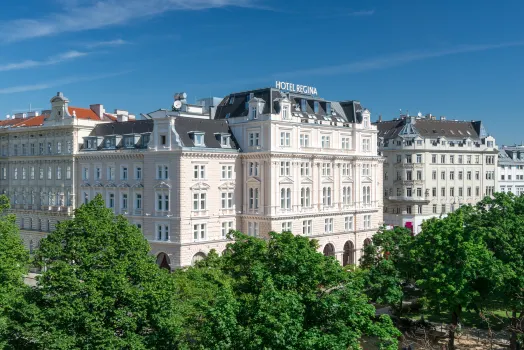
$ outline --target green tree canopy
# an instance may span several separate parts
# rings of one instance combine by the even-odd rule
[[[59,224],[56,230],[43,240],[35,260],[45,269],[36,286],[25,295],[27,303],[11,315],[16,324],[10,331],[9,346],[15,349],[146,349],[173,349],[180,326],[172,294],[175,284],[166,271],[158,268],[149,252],[150,248],[142,233],[121,216],[115,216],[111,210],[106,208],[100,194],[94,200],[76,210],[74,219]]]
[[[229,245],[225,255],[220,258],[213,255],[195,267],[176,273],[186,277],[177,276],[177,280],[185,279],[186,283],[194,281],[197,290],[204,286],[215,294],[205,296],[203,304],[197,306],[193,314],[206,321],[192,323],[195,327],[192,339],[195,348],[220,349],[359,349],[361,338],[366,335],[380,337],[383,349],[396,349],[398,333],[388,317],[375,318],[375,310],[364,293],[362,279],[346,271],[331,257],[326,257],[317,252],[317,243],[305,237],[295,236],[288,232],[270,234],[269,240],[254,238],[235,232],[235,242]],[[201,292],[197,291],[198,298],[202,301]]]

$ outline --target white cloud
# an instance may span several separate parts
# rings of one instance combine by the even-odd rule
[[[128,70],[129,71],[124,71],[112,73],[96,75],[89,76],[69,77],[64,79],[58,80],[48,83],[44,83],[28,85],[23,85],[0,88],[0,94],[8,94],[24,92],[43,90],[77,83],[82,82],[92,81],[105,79],[113,77],[119,76],[130,73],[132,71]]]
[[[256,0],[126,0],[103,0],[99,1],[80,2],[70,1],[70,6],[66,6],[63,12],[50,14],[38,19],[18,19],[10,21],[4,21],[0,26],[0,42],[13,42],[33,38],[49,36],[67,32],[75,32],[100,28],[127,23],[127,22],[161,14],[170,11],[193,11],[234,6],[250,8],[262,8],[256,5]]]
[[[74,51],[69,51],[65,53],[57,56],[51,57],[43,61],[27,60],[20,62],[14,63],[0,64],[0,72],[5,71],[9,71],[16,70],[33,68],[58,64],[67,61],[88,55],[84,52]]]
[[[121,39],[114,39],[116,40],[102,41],[90,43],[87,44],[86,47],[91,49],[95,48],[113,46],[119,46],[123,45],[130,44],[129,42]]]

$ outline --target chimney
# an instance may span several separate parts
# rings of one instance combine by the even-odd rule
[[[378,120],[378,122],[382,122],[382,115],[379,115]]]
[[[114,115],[115,113],[117,116],[117,121],[120,122],[127,122],[129,119],[129,115],[128,111],[115,109]]]
[[[104,118],[103,114],[105,113],[105,110],[102,104],[92,104],[94,105],[90,105],[90,109],[97,114],[98,117],[103,120]]]
[[[443,121],[447,120],[446,119],[446,117],[444,116],[440,116],[440,120]]]

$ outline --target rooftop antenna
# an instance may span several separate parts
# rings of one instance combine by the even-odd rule
[[[41,110],[44,108],[39,107],[33,108],[31,102],[29,105],[29,112],[33,112],[33,109],[37,110]],[[17,110],[12,110],[12,112],[27,112],[27,109],[15,109]]]

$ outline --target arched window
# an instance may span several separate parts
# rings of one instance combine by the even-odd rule
[[[167,254],[163,253],[159,253],[161,254],[158,254],[156,264],[161,268],[168,269],[166,270],[171,271],[170,260]]]
[[[349,265],[351,264],[355,264],[355,251],[353,242],[349,241],[347,241],[344,246],[343,261],[343,266]]]
[[[372,244],[371,239],[367,238],[364,240],[363,246],[364,244],[364,248],[365,247],[371,244],[371,242]]]
[[[195,254],[192,259],[192,265],[193,265],[197,262],[202,260],[206,258],[206,255],[204,253],[200,252],[199,252]]]
[[[335,250],[333,244],[329,243],[324,247],[323,252],[324,256],[334,256],[335,254]]]

